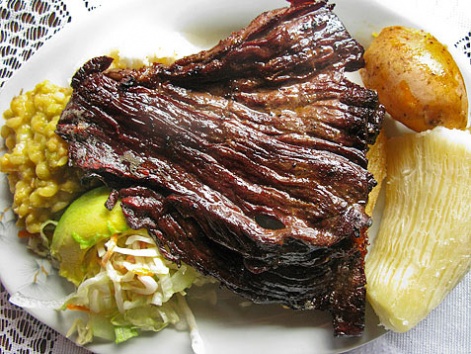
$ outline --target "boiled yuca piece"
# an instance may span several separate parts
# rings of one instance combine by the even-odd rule
[[[385,191],[385,207],[378,234],[372,245],[369,255],[366,260],[367,294],[369,301],[385,327],[398,332],[405,332],[422,320],[436,307],[470,269],[471,257],[471,229],[469,225],[471,218],[471,137],[470,132],[439,127],[425,132],[401,136],[388,141],[387,150],[387,175]]]
[[[368,197],[368,202],[365,208],[365,212],[369,215],[372,215],[382,187],[383,182],[386,176],[386,149],[387,137],[384,131],[381,131],[377,137],[375,143],[369,147],[369,149],[366,154],[368,162],[368,171],[372,173],[374,177],[377,182],[377,184],[371,191]]]

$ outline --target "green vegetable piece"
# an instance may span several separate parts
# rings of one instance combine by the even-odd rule
[[[118,344],[124,342],[133,337],[139,336],[139,332],[134,328],[130,327],[116,327],[115,330],[115,342]]]
[[[89,252],[97,243],[110,237],[114,234],[120,233],[129,229],[121,209],[119,201],[111,211],[106,208],[105,204],[110,193],[109,189],[105,187],[100,187],[86,193],[74,201],[66,210],[60,219],[54,232],[50,250],[52,256],[58,260],[60,265],[59,269],[60,275],[66,278],[77,286],[83,281],[87,274],[93,274],[93,267],[99,267],[98,262],[94,259],[97,257],[94,252]]]

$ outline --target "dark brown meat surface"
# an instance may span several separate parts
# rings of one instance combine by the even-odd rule
[[[193,266],[201,272],[215,277],[225,286],[257,303],[279,303],[300,310],[318,309],[332,312],[335,335],[360,335],[364,325],[365,290],[364,261],[366,242],[365,232],[372,221],[363,210],[375,181],[367,170],[366,149],[378,134],[384,110],[379,104],[375,93],[353,84],[345,78],[344,71],[361,67],[363,49],[348,33],[324,1],[293,1],[292,6],[263,13],[245,28],[223,40],[213,48],[181,59],[168,66],[157,64],[136,70],[108,70],[112,59],[104,57],[93,58],[77,72],[72,81],[73,95],[58,124],[57,131],[68,143],[70,163],[84,170],[89,178],[97,178],[114,189],[109,201],[109,207],[120,197],[129,224],[134,228],[147,228],[167,258]]]

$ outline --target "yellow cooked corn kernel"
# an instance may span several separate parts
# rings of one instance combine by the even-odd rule
[[[46,109],[46,113],[49,115],[57,115],[61,113],[63,109],[64,109],[62,104],[58,103],[56,103],[49,105]]]
[[[59,188],[59,186],[51,181],[52,182],[43,187],[37,189],[37,193],[42,197],[50,197],[54,196],[57,192]]]
[[[57,91],[52,95],[52,96],[56,102],[60,103],[61,105],[61,112],[63,109],[63,104],[67,102],[68,101],[68,97],[63,93],[65,92]]]
[[[47,165],[46,161],[43,161],[36,165],[35,172],[38,178],[44,180],[46,180],[50,178],[51,176],[51,174]]]
[[[65,201],[61,202],[57,202],[53,205],[51,207],[51,211],[54,213],[58,212],[66,208],[70,203],[71,202]],[[64,194],[66,193],[61,193],[63,199],[70,199],[70,195]]]
[[[66,166],[68,161],[68,156],[62,156],[56,160],[56,165],[55,163],[54,167],[59,167]]]
[[[12,129],[16,129],[20,127],[21,126],[23,122],[23,118],[20,116],[16,116],[9,119],[5,122],[6,126]]]
[[[22,155],[10,155],[9,158],[10,163],[16,166],[20,166],[26,164],[28,160],[28,156]],[[10,172],[9,170],[8,172]]]

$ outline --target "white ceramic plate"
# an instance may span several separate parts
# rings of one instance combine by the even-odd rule
[[[76,69],[93,56],[105,54],[117,49],[125,56],[142,58],[157,52],[161,55],[185,55],[211,46],[234,30],[241,28],[262,11],[288,5],[284,0],[241,0],[229,2],[214,0],[174,0],[170,1],[134,0],[130,1],[117,1],[107,4],[83,21],[71,24],[43,46],[6,84],[0,95],[0,112],[8,107],[11,98],[22,90],[31,90],[37,83],[47,79],[59,85],[66,85]],[[357,347],[374,339],[385,332],[377,326],[377,318],[368,307],[365,334],[359,338],[334,338],[329,314],[316,312],[295,312],[281,309],[276,306],[261,305],[241,306],[242,300],[227,292],[219,291],[217,304],[195,297],[189,298],[207,353],[291,353],[338,353]],[[7,210],[1,215],[0,232],[0,274],[2,282],[10,293],[50,300],[51,309],[35,307],[33,302],[27,310],[36,318],[62,333],[66,333],[73,320],[72,313],[58,312],[51,308],[71,289],[69,285],[58,277],[47,261],[38,258],[28,252],[25,246],[18,238],[13,215],[8,208],[11,203],[5,176],[1,174],[0,210]],[[409,20],[388,10],[372,0],[337,0],[335,10],[355,38],[365,45],[370,42],[372,33],[387,25],[400,24],[422,26],[419,22]],[[98,353],[145,353],[167,352],[175,354],[191,352],[189,333],[167,329],[157,334],[145,335],[118,346],[112,343],[93,343],[88,349]],[[433,33],[446,43],[446,33]],[[466,71],[466,79],[469,85],[469,75]]]

